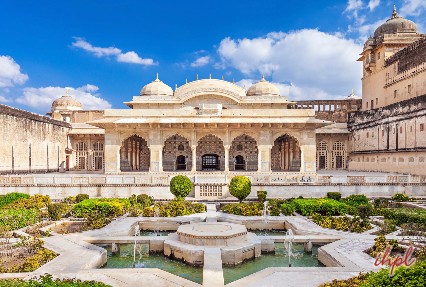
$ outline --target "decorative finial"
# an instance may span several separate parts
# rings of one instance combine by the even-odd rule
[[[175,84],[175,90],[177,90],[178,86],[179,85]]]
[[[156,76],[156,80],[159,80],[159,76],[157,71]]]
[[[399,16],[396,9],[396,8],[395,4],[393,8],[392,17],[390,18],[394,19],[395,18],[399,18]]]
[[[261,80],[264,81],[265,81],[264,74],[262,74],[262,76]]]
[[[186,85],[188,83],[188,79],[186,77]]]
[[[67,87],[65,90],[65,96],[68,97],[69,95],[69,91]]]
[[[234,85],[235,82],[233,78],[232,82]]]
[[[212,74],[210,74],[209,78],[212,79]]]
[[[198,80],[198,74],[196,74],[196,80]]]
[[[352,91],[351,96],[354,96],[354,89],[352,87]]]
[[[222,80],[224,80],[224,76],[222,74]]]

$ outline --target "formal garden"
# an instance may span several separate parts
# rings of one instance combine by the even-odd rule
[[[231,181],[229,187],[230,192],[237,200],[228,200],[220,203],[220,212],[234,216],[275,218],[284,220],[294,217],[303,218],[319,227],[332,232],[345,232],[351,234],[375,235],[375,245],[364,252],[374,258],[386,251],[387,246],[391,248],[390,258],[400,258],[412,245],[413,249],[412,257],[417,260],[413,266],[396,268],[395,274],[391,277],[387,268],[377,272],[367,272],[346,280],[335,280],[320,286],[425,286],[426,270],[426,210],[414,207],[409,204],[412,199],[402,193],[396,194],[391,198],[380,198],[370,199],[360,193],[343,198],[339,192],[329,192],[325,198],[290,198],[284,199],[268,198],[268,191],[257,191],[257,200],[246,200],[252,190],[250,180],[243,176],[235,176]],[[101,229],[118,219],[135,217],[156,219],[152,217],[172,218],[206,212],[206,205],[198,202],[186,200],[193,187],[189,178],[185,176],[176,176],[171,180],[170,191],[175,197],[172,201],[159,201],[145,194],[133,195],[128,198],[91,198],[86,194],[80,194],[53,202],[48,196],[38,195],[29,195],[17,192],[0,196],[0,273],[30,272],[36,270],[48,262],[56,258],[58,254],[44,247],[43,239],[52,236],[52,232],[60,234],[71,234],[91,230]],[[103,283],[91,281],[82,281],[75,279],[57,279],[48,274],[25,281],[21,279],[8,279],[0,280],[0,286],[108,286]],[[51,224],[59,221],[63,223],[55,226]],[[54,226],[46,230],[45,226]],[[389,235],[394,239],[386,239]]]

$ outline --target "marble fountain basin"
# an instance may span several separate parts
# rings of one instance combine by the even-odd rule
[[[164,243],[164,254],[169,257],[182,260],[191,265],[203,265],[204,261],[204,253],[208,250],[215,248],[220,249],[223,264],[228,265],[236,265],[241,263],[246,260],[261,256],[261,242],[254,233],[250,233],[244,225],[225,222],[201,222],[190,224],[182,225],[178,228],[177,233],[169,234]]]

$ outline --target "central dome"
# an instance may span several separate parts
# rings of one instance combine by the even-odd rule
[[[278,88],[274,85],[266,80],[265,79],[263,75],[262,74],[262,79],[255,84],[250,87],[247,92],[247,96],[279,96],[280,92]]]
[[[374,38],[377,38],[385,34],[409,33],[417,33],[417,28],[415,23],[409,20],[403,18],[399,16],[396,10],[395,5],[394,8],[391,18],[390,18],[384,23],[375,30],[374,34]]]
[[[140,96],[173,96],[173,91],[171,87],[165,84],[158,78],[158,73],[156,79],[152,82],[148,84],[143,87],[140,93]]]

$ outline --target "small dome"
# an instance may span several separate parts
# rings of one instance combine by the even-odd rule
[[[52,112],[58,110],[82,110],[83,108],[82,104],[78,101],[72,97],[68,95],[68,92],[67,94],[53,101],[52,106],[51,108]]]
[[[140,93],[140,96],[173,96],[173,91],[171,87],[165,84],[158,78],[158,73],[156,79],[152,82],[148,84],[143,87]]]
[[[280,91],[277,87],[266,80],[265,79],[263,75],[262,74],[262,79],[250,87],[247,92],[247,96],[278,96],[280,95]]]
[[[390,18],[384,23],[377,28],[374,33],[374,38],[377,38],[376,39],[385,34],[408,33],[417,33],[417,28],[415,23],[409,20],[403,18],[399,16],[396,10],[395,5],[394,8],[391,18]]]

